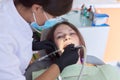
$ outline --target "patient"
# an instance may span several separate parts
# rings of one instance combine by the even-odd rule
[[[62,22],[57,24],[53,27],[52,27],[50,31],[49,31],[47,36],[46,39],[53,42],[54,44],[55,42],[56,48],[57,50],[61,50],[61,52],[59,52],[57,56],[50,56],[50,58],[52,62],[56,61],[57,57],[58,59],[59,57],[63,53],[65,48],[69,46],[74,46],[74,47],[82,45],[85,46],[85,43],[81,34],[77,28],[72,24],[68,22]],[[118,69],[110,65],[105,64],[100,66],[98,65],[94,65],[90,64],[93,66],[90,66],[86,65],[83,70],[81,78],[81,80],[120,80],[120,72],[118,72]],[[76,64],[72,65],[71,65],[67,67],[63,70],[58,78],[62,78],[62,80],[78,80],[78,77],[80,73],[82,65],[80,64],[83,64],[84,56],[84,52],[82,48],[78,50],[77,53],[80,56],[78,62]],[[47,69],[48,68],[44,69],[43,69],[33,72],[33,80],[39,75]],[[47,54],[50,54],[48,53],[52,51],[47,51],[46,50]]]
[[[46,39],[54,43],[55,43],[56,47],[56,49],[61,50],[61,53],[59,53],[59,56],[62,55],[62,54],[64,50],[64,48],[67,48],[65,47],[71,44],[74,44],[74,47],[81,46],[81,45],[85,46],[85,43],[81,34],[76,27],[72,24],[68,22],[62,22],[57,24],[49,31],[49,32]],[[78,59],[78,64],[80,62],[81,64],[83,56],[84,54],[83,55],[83,51],[81,48],[78,52],[78,53],[80,56],[79,61]],[[53,60],[55,57],[50,58]],[[49,53],[49,51],[46,52]]]
[[[27,80],[31,80],[32,76],[31,78],[32,75],[30,74],[34,71],[38,71],[42,69],[44,69],[51,65],[55,60],[56,62],[57,57],[58,59],[60,55],[64,52],[64,47],[65,49],[68,45],[68,47],[72,47],[75,48],[73,47],[81,45],[85,46],[85,43],[83,39],[81,34],[79,32],[75,26],[67,22],[64,22],[56,24],[53,28],[49,29],[51,30],[47,32],[49,32],[47,35],[46,34],[43,36],[42,37],[42,38],[45,37],[45,35],[46,35],[46,37],[45,39],[46,39],[54,43],[55,43],[56,47],[56,50],[61,50],[61,51],[58,55],[54,56],[50,56],[50,58],[47,58],[43,60],[38,62],[39,61],[37,61],[30,65],[25,74]],[[78,63],[82,63],[83,54],[83,50],[82,49],[76,52],[77,55],[79,51],[79,53],[80,57],[78,61]],[[53,52],[51,51],[46,51],[48,55],[50,52]],[[41,50],[40,52],[42,53]],[[70,51],[69,49],[68,51]],[[43,55],[45,55],[44,53]]]

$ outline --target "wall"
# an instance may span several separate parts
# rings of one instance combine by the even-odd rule
[[[105,47],[104,59],[105,62],[109,62],[120,61],[120,0],[74,0],[74,3],[73,8],[76,8],[81,7],[81,4],[90,4],[94,5],[95,8],[97,8],[97,11],[102,13],[106,13],[109,14],[110,18],[109,16],[108,24],[110,24],[110,28],[107,42],[106,49]]]
[[[109,16],[108,24],[110,24],[110,29],[108,37],[107,45],[105,51],[104,58],[105,62],[120,61],[120,8],[98,8],[97,11],[109,14],[110,18]]]

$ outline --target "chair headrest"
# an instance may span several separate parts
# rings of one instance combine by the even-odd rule
[[[92,64],[97,65],[101,65],[105,64],[103,61],[96,57],[91,55],[87,55],[86,62]]]

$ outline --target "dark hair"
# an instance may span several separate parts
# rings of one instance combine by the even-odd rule
[[[49,31],[47,36],[46,39],[54,43],[55,43],[54,38],[54,33],[56,29],[59,25],[63,24],[67,25],[74,30],[77,34],[81,43],[81,45],[85,46],[86,48],[84,40],[81,34],[77,28],[72,24],[68,22],[64,21],[65,22],[58,23],[52,27],[50,31]],[[84,54],[83,49],[80,50],[80,53],[81,63],[83,58],[84,58]]]
[[[16,4],[21,4],[25,6],[26,7],[30,8],[33,4],[37,4],[42,6],[45,11],[54,16],[59,16],[64,14],[70,11],[72,7],[73,0],[15,0],[15,4],[18,5]]]

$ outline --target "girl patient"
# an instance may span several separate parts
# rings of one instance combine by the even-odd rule
[[[49,32],[46,39],[54,43],[55,43],[57,49],[62,51],[59,53],[58,52],[59,56],[64,52],[64,48],[71,47],[76,47],[81,45],[85,46],[85,43],[82,36],[76,27],[72,24],[68,22],[63,22],[56,24]],[[78,63],[81,63],[82,62],[83,54],[83,50],[81,50],[83,49],[79,50],[75,53],[81,56],[80,57],[80,59],[79,57]],[[53,60],[55,57],[50,58]],[[48,52],[49,54],[49,51]]]
[[[56,47],[57,50],[61,50],[62,51],[57,54],[59,55],[54,56],[50,56],[50,58],[53,63],[57,61],[57,58],[63,54],[64,54],[64,50],[65,48],[67,52],[70,53],[72,52],[72,50],[68,50],[67,51],[68,47],[72,47],[70,48],[73,49],[74,53],[74,54],[78,54],[79,55],[79,59],[77,63],[73,65],[71,65],[65,68],[58,77],[59,80],[78,80],[78,76],[79,76],[82,65],[84,58],[84,52],[82,48],[78,49],[74,47],[80,46],[82,46],[80,45],[85,46],[85,43],[81,34],[77,28],[72,24],[68,22],[64,21],[66,22],[62,22],[57,24],[53,27],[52,27],[48,33],[47,37],[45,38],[48,40],[54,43]],[[87,65],[85,66],[82,73],[81,80],[120,80],[120,72],[117,71],[117,68],[114,67],[110,65],[105,64],[105,65],[98,66],[98,65],[89,66]],[[41,69],[41,70],[33,72],[33,79],[37,78],[37,76],[41,74],[46,69]],[[46,51],[47,55],[48,54],[52,51]],[[77,50],[74,51],[74,49],[75,49]],[[65,61],[64,59],[63,61]],[[67,59],[67,56],[66,57]]]

